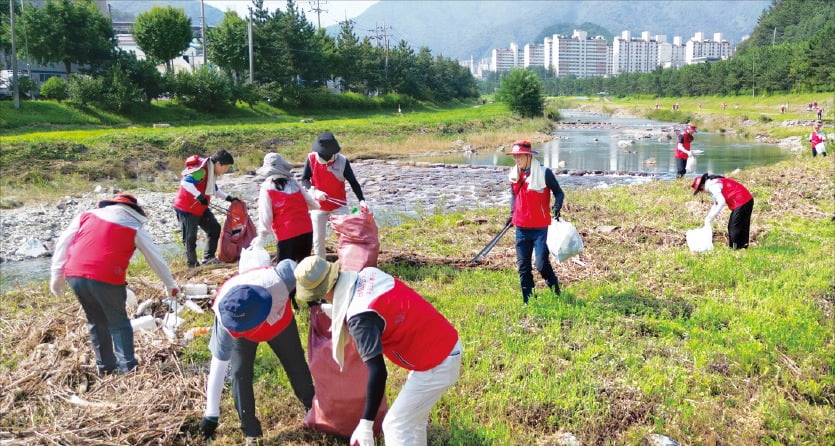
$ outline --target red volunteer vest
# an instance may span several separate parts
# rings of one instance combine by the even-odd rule
[[[816,147],[815,146],[823,141],[818,132],[814,131],[812,131],[809,139],[810,139],[812,149]]]
[[[722,185],[722,194],[726,201],[727,205],[730,210],[733,210],[745,204],[753,199],[753,198],[749,191],[741,184],[729,178],[719,178],[718,180]]]
[[[273,219],[271,225],[273,231],[278,241],[283,241],[302,234],[312,232],[312,223],[307,208],[307,204],[301,191],[289,194],[276,190],[272,189],[268,191],[272,207]]]
[[[63,269],[65,277],[80,277],[99,281],[115,285],[126,285],[126,272],[131,258],[136,248],[135,242],[136,230],[132,228],[116,224],[102,219],[87,211],[80,218],[79,228],[67,249],[67,259]]]
[[[193,195],[182,187],[180,187],[174,202],[174,207],[179,210],[199,216],[203,215],[207,207],[199,202]],[[205,195],[208,177],[208,172],[204,159],[202,170],[205,172],[201,181],[195,185],[199,192]],[[211,201],[211,196],[206,196],[207,200]],[[184,177],[189,174],[184,172],[182,176]]]
[[[685,149],[689,151],[690,149],[690,145],[694,138],[691,134],[684,132],[680,137],[680,141]],[[689,155],[687,155],[680,150],[678,150],[678,146],[676,144],[675,154],[675,158],[683,159],[687,159]]]
[[[551,222],[549,211],[550,205],[550,190],[547,186],[540,192],[528,190],[527,174],[522,172],[518,181],[512,185],[512,191],[515,195],[512,223],[517,227],[531,229],[548,227]]]
[[[293,318],[292,306],[288,298],[284,310],[284,315],[273,325],[268,324],[266,321],[253,329],[243,332],[237,332],[229,331],[230,335],[235,338],[243,338],[255,342],[265,342],[274,338],[285,329],[289,325]]]
[[[384,318],[385,326],[382,335],[383,353],[394,363],[409,370],[424,371],[434,368],[447,357],[458,340],[458,333],[451,323],[428,302],[413,290],[399,280],[394,278],[394,287],[374,299],[368,307]]]
[[[319,190],[323,191],[331,198],[343,201],[347,201],[347,197],[345,189],[344,181],[340,181],[335,175],[328,170],[328,166],[333,164],[333,160],[326,164],[319,163],[315,153],[310,153],[308,156],[309,164],[311,168],[311,183]],[[326,200],[319,202],[322,211],[333,211],[341,206]]]

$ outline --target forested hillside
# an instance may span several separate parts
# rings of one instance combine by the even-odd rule
[[[795,42],[812,38],[828,24],[835,22],[835,3],[831,0],[776,0],[774,6],[764,11],[750,37],[741,47],[758,46]]]

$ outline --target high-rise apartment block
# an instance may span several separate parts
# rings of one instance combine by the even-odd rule
[[[523,66],[527,68],[535,66],[544,67],[544,44],[526,44],[523,49]]]
[[[680,36],[674,37],[672,43],[666,41],[666,35],[657,35],[656,40],[658,43],[658,65],[664,68],[668,68],[673,67],[677,68],[685,65],[685,47],[682,43]]]
[[[613,42],[612,71],[615,75],[628,72],[649,72],[655,69],[658,65],[658,43],[655,39],[650,37],[649,32],[643,32],[641,38],[633,38],[630,31],[623,31],[619,38],[615,38]]]
[[[686,43],[685,58],[685,63],[688,64],[698,63],[713,60],[727,59],[734,53],[730,43],[723,39],[722,33],[714,33],[712,40],[706,39],[703,32],[698,32]]]
[[[491,61],[491,71],[498,72],[505,72],[515,67],[520,66],[520,62],[518,45],[515,43],[511,43],[509,48],[501,48],[493,49]]]
[[[548,54],[545,61],[554,71],[557,76],[574,75],[580,77],[592,77],[605,76],[607,72],[607,46],[606,41],[602,36],[589,37],[587,31],[575,30],[571,37],[555,34],[550,39],[546,38],[544,44],[545,49]]]

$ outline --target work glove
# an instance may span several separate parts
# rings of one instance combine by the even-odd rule
[[[239,200],[239,198],[229,195],[227,195],[225,199],[227,201],[231,203],[232,202]]]
[[[199,194],[196,198],[198,202],[205,206],[208,206],[209,202],[207,197],[205,195],[201,194]]]
[[[171,298],[178,298],[176,297],[180,294],[180,290],[179,287],[175,285],[174,287],[167,290],[168,294]]]
[[[361,212],[364,213],[370,213],[370,209],[365,200],[361,200],[359,203]]]
[[[216,430],[218,426],[218,417],[203,417],[199,423],[199,429],[201,436],[204,440],[208,440],[213,438]]]
[[[374,446],[373,423],[375,422],[372,420],[361,419],[352,434],[349,442],[350,446]]]
[[[327,200],[328,197],[326,193],[313,187],[312,187],[310,191],[310,195],[315,199],[321,201]]]
[[[320,306],[322,310],[328,317],[332,319],[333,317],[333,304],[324,303],[320,305]]]
[[[706,219],[704,222],[704,227],[706,230],[708,229],[712,230],[711,221]]]
[[[505,225],[511,224],[512,222],[512,217],[513,219],[512,213],[507,219]]]
[[[50,289],[53,294],[57,297],[62,296],[66,288],[66,279],[62,276],[53,276],[50,281]]]

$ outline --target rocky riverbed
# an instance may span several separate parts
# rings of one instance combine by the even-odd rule
[[[368,203],[381,225],[396,224],[405,216],[413,217],[423,215],[486,208],[509,207],[509,189],[507,183],[507,167],[428,163],[413,160],[407,161],[357,160],[352,162],[352,166],[361,184]],[[95,206],[98,201],[110,197],[118,191],[91,184],[91,192],[78,196],[67,196],[52,202],[0,211],[0,263],[50,255],[59,236],[74,216]],[[169,244],[180,241],[180,231],[172,205],[174,193],[133,190],[149,217],[145,226],[157,244]],[[651,177],[612,172],[572,171],[555,171],[562,186],[566,188],[599,187],[650,181]],[[243,199],[248,203],[253,219],[257,214],[257,195],[262,179],[251,173],[224,175],[219,181],[220,187],[226,192]],[[356,197],[348,191],[349,207],[357,206]],[[300,167],[294,170],[299,176]]]

